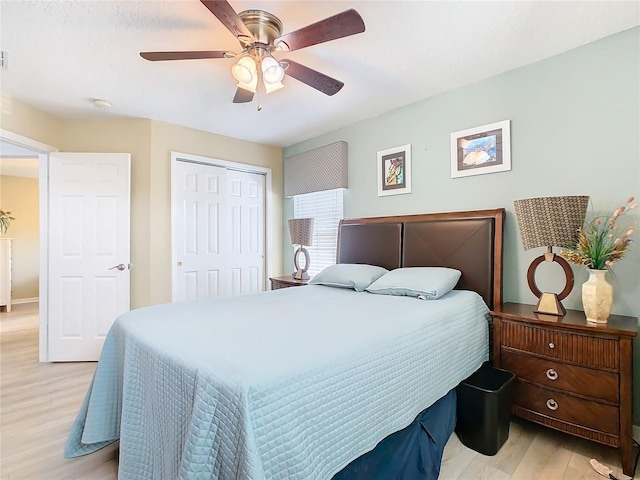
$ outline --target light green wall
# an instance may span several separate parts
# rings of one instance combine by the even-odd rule
[[[340,140],[347,141],[349,152],[349,187],[345,195],[345,217],[357,217],[506,207],[504,290],[505,301],[536,303],[526,281],[526,271],[532,260],[543,252],[536,249],[527,252],[523,250],[514,214],[513,200],[527,197],[582,194],[591,196],[592,209],[610,213],[632,196],[640,197],[640,28],[635,28],[537,63],[443,94],[436,96],[286,148],[285,157]],[[507,119],[511,121],[512,171],[450,179],[450,133]],[[387,197],[377,197],[375,152],[404,144],[412,145],[412,194]],[[637,234],[631,250],[615,267],[615,275],[608,276],[615,290],[613,313],[640,317],[640,248]],[[586,269],[575,267],[576,288],[563,303],[569,308],[581,308],[580,286],[587,278]],[[640,340],[635,345],[635,423],[640,425]],[[558,288],[560,271],[552,266],[536,278],[544,291]],[[292,263],[287,231],[283,229],[283,270]],[[292,200],[285,200],[283,218],[291,217]]]

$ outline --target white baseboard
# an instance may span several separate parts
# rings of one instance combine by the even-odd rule
[[[38,303],[39,301],[39,297],[28,297],[30,298],[12,299],[12,302],[11,300],[12,305],[21,304],[34,303]]]
[[[636,425],[633,425],[632,430],[632,434],[633,438],[636,442],[636,443],[640,444],[640,426]]]

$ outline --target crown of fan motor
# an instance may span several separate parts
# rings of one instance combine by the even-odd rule
[[[265,11],[259,10],[246,10],[238,14],[242,21],[253,36],[255,42],[267,45],[273,45],[273,41],[282,35],[282,30],[283,26],[281,21],[274,15]]]

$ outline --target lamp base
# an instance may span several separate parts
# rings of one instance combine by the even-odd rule
[[[302,270],[296,270],[298,271],[292,273],[292,277],[297,280],[309,280],[310,277],[309,276],[307,272]]]
[[[308,252],[303,246],[299,246],[294,255],[294,266],[296,270],[292,275],[294,279],[299,280],[307,280],[310,278],[307,272],[308,268],[310,264],[310,257]],[[301,267],[298,260],[299,254],[303,254],[305,261],[304,267]]]
[[[535,313],[548,314],[559,316],[564,316],[566,313],[566,311],[559,299],[556,293],[548,293],[544,292],[546,293],[542,293],[534,310]]]
[[[548,247],[548,252],[540,256],[533,260],[527,272],[527,278],[529,286],[533,294],[539,299],[534,311],[535,313],[548,314],[559,316],[564,316],[566,311],[560,301],[566,298],[574,287],[574,277],[572,269],[566,260],[560,256],[555,254],[551,250],[552,247]],[[535,272],[537,268],[543,262],[555,262],[561,266],[565,275],[565,287],[559,294],[542,292],[537,286],[535,280]]]

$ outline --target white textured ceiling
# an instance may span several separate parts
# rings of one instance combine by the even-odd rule
[[[287,33],[347,9],[355,8],[365,20],[366,32],[290,53],[287,57],[345,82],[345,87],[331,98],[287,76],[284,88],[262,99],[263,110],[258,112],[255,104],[232,104],[236,86],[230,71],[234,59],[149,62],[139,57],[139,51],[192,50],[239,50],[237,40],[198,0],[150,1],[40,1],[0,0],[1,48],[8,52],[8,69],[0,71],[2,95],[18,99],[62,118],[129,117],[149,118],[271,145],[286,146],[384,112],[575,48],[640,24],[640,1],[577,1],[292,1],[230,0],[236,12],[257,7],[279,16]],[[114,107],[109,111],[98,110],[90,103],[94,98],[107,99]]]

